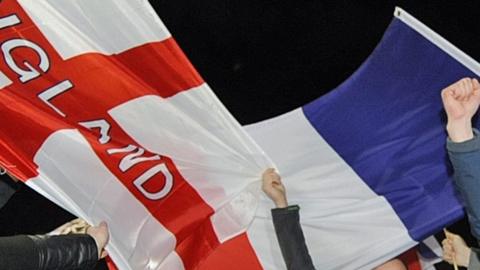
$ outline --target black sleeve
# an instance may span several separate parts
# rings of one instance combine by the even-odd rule
[[[27,236],[23,235],[8,237],[0,237],[0,269],[20,270],[31,269],[45,270],[62,269],[76,270],[85,269],[85,270],[94,269],[98,259],[98,252],[94,239],[88,235],[82,234],[70,234],[72,235],[49,236]]]
[[[282,254],[288,270],[306,270],[315,269],[307,247],[301,226],[299,220],[299,206],[296,205],[285,208],[277,208],[271,210],[273,222]]]
[[[37,255],[35,244],[33,240],[27,236],[23,235],[17,235],[19,236],[0,237],[0,269],[9,269],[13,270],[30,269],[38,269],[38,253]]]
[[[15,193],[19,186],[20,185],[16,183],[8,178],[4,175],[0,175],[0,208],[2,208],[8,201],[14,193]]]

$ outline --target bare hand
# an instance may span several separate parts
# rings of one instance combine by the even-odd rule
[[[285,188],[281,181],[281,177],[275,171],[273,168],[269,168],[263,173],[262,178],[262,189],[267,195],[275,204],[277,208],[284,208],[288,206]]]
[[[89,227],[87,230],[87,234],[88,234],[95,240],[97,247],[98,253],[98,257],[99,259],[103,258],[107,256],[107,252],[104,249],[109,239],[109,233],[107,224],[105,222],[101,222],[98,226]]]
[[[478,109],[480,102],[480,85],[477,79],[464,78],[442,90],[442,99],[444,107],[448,117],[447,130],[451,139],[455,142],[461,142],[473,138],[473,134],[471,124],[471,119]]]
[[[80,218],[76,218],[76,219],[70,221],[57,228],[49,234],[59,235],[76,234],[85,234],[90,226],[86,221]]]
[[[464,240],[458,235],[445,231],[446,239],[442,240],[443,255],[443,259],[452,265],[454,262],[459,266],[467,267],[469,263],[471,250],[466,244]]]

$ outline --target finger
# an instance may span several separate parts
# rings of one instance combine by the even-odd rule
[[[473,93],[473,84],[472,79],[468,79],[466,82],[466,92],[465,101],[469,100]]]
[[[471,94],[473,95],[475,99],[480,100],[480,84],[478,80],[477,79],[473,79],[475,80],[472,80],[473,93]]]
[[[452,233],[446,229],[444,229],[444,233],[447,239],[452,240],[456,234]]]
[[[100,257],[102,259],[106,257],[107,255],[108,257],[108,252],[104,249],[101,254]]]
[[[468,96],[468,79],[466,78],[462,80],[461,87],[461,94],[460,99],[461,101],[465,101]]]
[[[461,80],[460,87],[462,90],[462,95],[464,91],[465,93],[466,88],[467,90],[469,78],[464,78]]]
[[[451,243],[452,242],[446,241],[447,242],[443,243],[442,244],[443,249],[449,251],[447,250],[452,250],[453,246]]]
[[[477,80],[476,78],[472,80],[472,86],[474,90],[479,89],[480,89],[480,84],[478,80],[478,78]]]
[[[470,79],[465,79],[463,83],[462,97],[461,101],[463,102],[468,101],[469,98],[471,94],[471,84]]]
[[[265,183],[269,185],[273,185],[280,182],[279,181],[279,180],[273,176],[272,175],[268,175],[270,176],[267,176],[265,182],[267,182]]]
[[[274,180],[273,174],[270,172],[265,171],[262,176],[262,186],[267,186],[271,185],[271,184]]]
[[[466,78],[464,82],[465,88],[465,96],[466,94],[465,98],[469,98],[473,90],[472,84],[472,80],[471,78],[467,78],[467,80]]]
[[[464,79],[462,79],[459,83],[457,88],[455,89],[456,93],[456,99],[461,101],[463,99],[464,85]]]
[[[447,87],[441,91],[441,95],[443,99],[444,98],[448,96],[451,96],[452,94],[452,89],[451,87]]]
[[[443,94],[443,99],[444,103],[449,104],[450,104],[456,101],[458,95],[456,93],[455,89],[451,89],[451,90],[446,91],[444,95]]]
[[[453,88],[450,90],[452,95],[455,100],[459,99],[461,95],[460,96],[461,90],[460,83],[457,87]]]
[[[448,263],[452,264],[453,260],[453,257],[452,257],[448,255],[443,255],[442,257],[444,261],[448,262]]]
[[[467,81],[467,89],[470,93],[473,89],[473,80],[469,78]]]
[[[272,183],[273,185],[278,186],[283,186],[283,184],[280,178],[273,180]]]
[[[442,90],[442,91],[441,95],[444,100],[449,99],[453,101],[454,100],[459,96],[457,92],[458,85],[452,85]]]
[[[266,176],[271,173],[274,172],[274,168],[268,168],[263,172],[263,176]]]

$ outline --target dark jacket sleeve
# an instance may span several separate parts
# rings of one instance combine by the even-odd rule
[[[469,264],[467,269],[471,270],[480,269],[480,249],[474,248],[472,248],[472,251],[471,251]]]
[[[93,238],[88,235],[82,234],[70,234],[72,235],[48,236],[31,236],[21,235],[9,237],[0,237],[0,269],[21,270],[30,269],[47,270],[60,269],[67,270],[94,269],[98,259],[98,254],[96,244]]]
[[[480,241],[480,139],[478,131],[474,130],[475,137],[468,141],[460,143],[455,143],[448,139],[447,142],[447,148],[454,170],[454,178],[456,187],[465,203],[465,206],[473,235]]]
[[[284,208],[277,208],[271,210],[274,227],[276,232],[281,251],[288,270],[306,270],[315,269],[307,247],[299,219],[299,206],[295,205]]]
[[[0,175],[0,208],[2,208],[8,201],[16,191],[18,188],[20,186],[8,178],[8,176],[4,175]]]

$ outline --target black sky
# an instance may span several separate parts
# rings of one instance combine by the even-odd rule
[[[369,55],[381,38],[384,31],[392,19],[395,5],[400,6],[475,58],[480,58],[480,24],[477,18],[478,10],[476,2],[448,1],[290,1],[285,0],[251,1],[214,0],[204,1],[157,1],[151,0],[152,4],[177,41],[200,73],[239,122],[245,124],[256,122],[286,112],[313,100],[332,89],[346,79]]]

